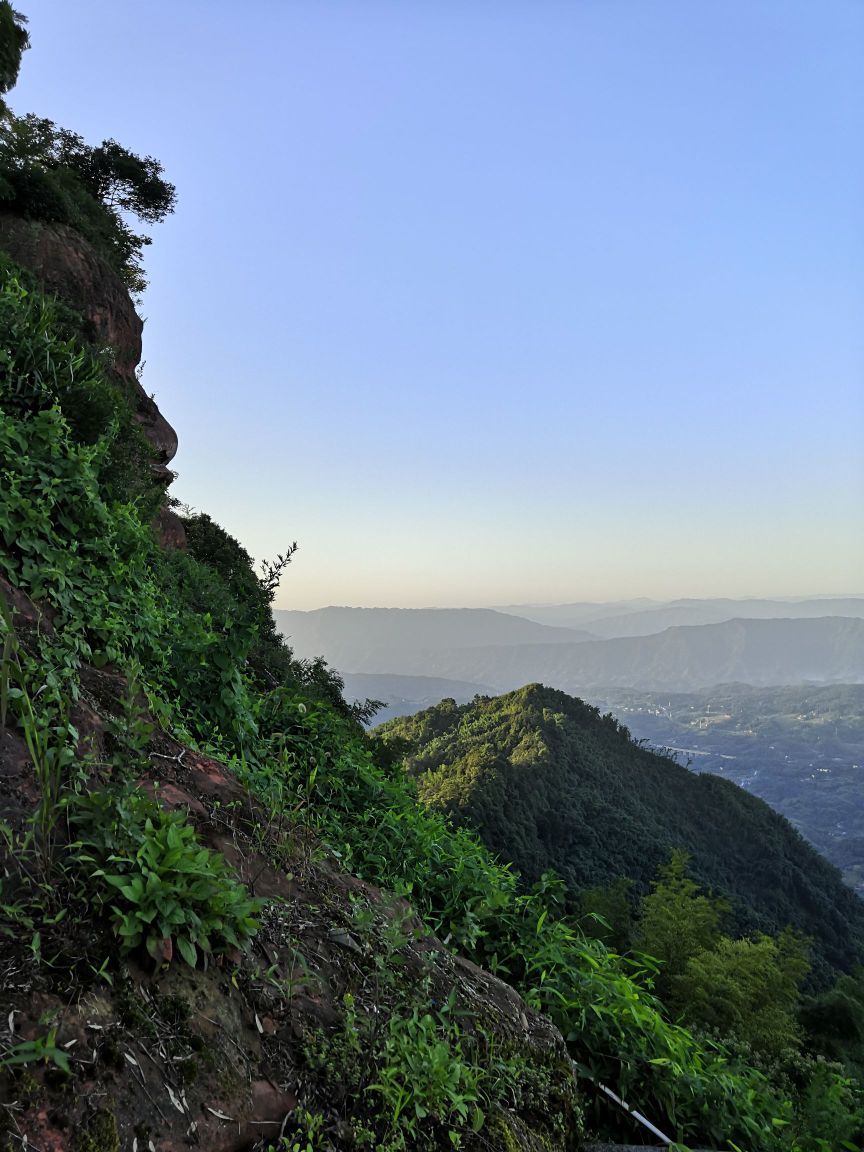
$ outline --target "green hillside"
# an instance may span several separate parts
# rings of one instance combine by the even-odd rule
[[[500,697],[484,699],[459,707],[449,700],[415,716],[394,719],[377,730],[382,740],[408,740],[412,750],[406,762],[426,803],[446,809],[455,820],[477,829],[485,843],[533,883],[545,870],[555,869],[573,893],[628,876],[643,893],[674,848],[688,851],[695,880],[729,899],[736,931],[779,931],[789,924],[813,939],[816,956],[831,967],[848,968],[864,937],[864,904],[842,884],[839,873],[767,804],[731,783],[710,775],[695,775],[681,765],[638,746],[615,719],[559,691],[532,685]]]
[[[128,292],[142,289],[144,237],[132,232],[128,217],[153,224],[174,205],[158,163],[107,140],[95,147],[49,121],[13,115],[0,106],[0,492],[0,1147],[106,1152],[143,1148],[279,1152],[581,1152],[589,1136],[629,1142],[640,1133],[601,1086],[631,1100],[680,1144],[739,1152],[836,1152],[864,1135],[864,982],[852,975],[802,1004],[806,961],[797,938],[716,939],[717,909],[674,860],[643,916],[659,945],[670,923],[695,945],[688,967],[616,952],[569,914],[559,881],[547,876],[531,887],[469,831],[419,799],[396,742],[371,737],[323,660],[298,658],[279,635],[270,606],[296,546],[257,566],[242,545],[203,512],[180,515],[168,492],[178,438],[138,379],[142,324]],[[585,793],[582,866],[601,877],[612,841],[632,872],[644,824],[658,842],[653,862],[710,830],[660,812],[675,799],[663,781],[684,771],[634,748],[615,722],[560,694],[530,687],[495,707],[442,705],[414,721],[443,752],[423,791],[437,781],[459,820],[479,783],[498,772],[503,851],[530,846],[531,821],[514,831],[546,768],[560,841],[570,798],[565,772],[582,740],[581,771],[596,781]],[[841,941],[837,885],[817,883],[800,840],[748,798],[740,813],[763,813],[747,844],[753,873],[775,864],[785,899],[816,931],[826,956],[852,960],[860,923]],[[25,18],[0,0],[0,98],[14,83],[27,37]],[[447,781],[447,734],[468,746],[463,769]],[[725,828],[730,848],[750,825],[730,810]],[[780,924],[783,915],[754,899],[755,917]],[[614,796],[608,782],[617,770],[630,784]],[[530,880],[548,852],[523,867]],[[657,996],[663,980],[677,999]]]

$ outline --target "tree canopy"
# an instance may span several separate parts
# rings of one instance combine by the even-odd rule
[[[6,94],[17,82],[23,53],[29,46],[29,36],[26,26],[26,17],[12,7],[8,0],[0,0],[0,94]],[[0,99],[0,109],[4,104]]]
[[[663,963],[664,993],[675,979],[683,975],[693,957],[713,947],[719,939],[721,919],[729,910],[729,905],[724,901],[704,895],[697,884],[687,875],[688,855],[680,850],[674,850],[670,862],[660,869],[659,879],[652,883],[652,892],[641,900],[636,944]]]
[[[138,156],[111,138],[94,147],[77,134],[33,114],[15,116],[0,98],[0,201],[9,209],[33,219],[66,224],[80,232],[121,275],[132,292],[140,293],[146,285],[142,265],[142,251],[151,238],[130,226],[130,218],[146,224],[159,223],[175,209],[176,188],[164,179],[162,165],[152,156]],[[29,42],[25,19],[4,0],[0,0],[0,94],[10,91],[17,79],[22,55]]]

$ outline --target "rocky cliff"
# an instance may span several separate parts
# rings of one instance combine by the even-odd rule
[[[155,453],[154,470],[166,489],[175,477],[168,467],[178,450],[177,433],[161,412],[156,402],[143,388],[136,374],[142,355],[143,323],[121,278],[81,235],[67,225],[26,219],[0,211],[0,250],[5,251],[15,263],[32,273],[45,290],[61,299],[82,317],[82,335],[97,347],[109,349],[117,385],[129,395],[138,421]],[[167,547],[182,547],[184,542],[182,523],[165,504],[158,514],[158,528]]]

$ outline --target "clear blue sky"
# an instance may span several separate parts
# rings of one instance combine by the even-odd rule
[[[242,5],[214,0],[20,0],[34,41],[11,101],[98,141],[109,136],[160,159],[180,192],[177,215],[157,230],[148,256],[144,382],[180,433],[178,497],[214,516],[260,558],[297,539],[302,547],[283,582],[278,606],[479,604],[652,596],[864,592],[864,5],[858,0],[547,0],[250,0]]]

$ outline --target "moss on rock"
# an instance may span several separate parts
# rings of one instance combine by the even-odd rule
[[[88,1120],[83,1130],[77,1134],[73,1148],[75,1152],[120,1152],[120,1141],[116,1116],[112,1111],[101,1110],[93,1113]]]

